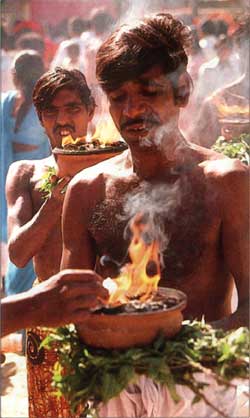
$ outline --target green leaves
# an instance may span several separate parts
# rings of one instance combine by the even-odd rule
[[[216,142],[213,146],[212,149],[227,156],[231,158],[237,158],[241,160],[244,164],[250,165],[250,134],[241,134],[240,136],[229,141],[225,141],[224,137],[219,137]]]
[[[47,170],[46,171],[44,175],[43,173],[42,179],[41,177],[42,182],[40,186],[40,191],[44,194],[44,198],[46,198],[50,197],[53,189],[56,186],[57,182],[56,170],[55,167],[49,166],[47,166]]]
[[[81,405],[93,400],[95,408],[86,407],[85,413],[94,413],[100,402],[105,402],[116,396],[132,382],[135,382],[139,375],[143,374],[160,384],[167,386],[174,401],[178,402],[180,398],[176,390],[176,384],[188,386],[194,393],[194,403],[202,399],[207,401],[203,393],[204,384],[196,380],[195,373],[200,371],[215,378],[217,382],[226,386],[231,385],[230,381],[235,377],[248,378],[249,374],[249,332],[245,327],[229,332],[214,329],[203,321],[184,321],[180,333],[170,340],[166,340],[161,334],[150,346],[139,348],[131,348],[127,350],[111,350],[97,349],[87,346],[80,341],[73,325],[59,328],[44,341],[43,345],[47,347],[58,347],[59,363],[55,365],[53,386],[68,399],[74,412]]]

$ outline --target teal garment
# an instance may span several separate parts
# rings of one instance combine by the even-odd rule
[[[1,95],[1,145],[0,149],[1,171],[0,185],[1,189],[0,211],[1,217],[1,241],[7,242],[7,204],[5,194],[5,186],[7,174],[9,167],[13,162],[21,160],[29,160],[42,159],[48,157],[51,153],[50,143],[37,116],[34,106],[30,108],[23,120],[18,131],[14,133],[15,119],[12,115],[12,111],[15,97],[17,93],[16,91],[9,91]],[[5,279],[5,285],[6,289],[11,289],[11,294],[15,293],[15,289],[19,292],[26,290],[31,287],[35,277],[32,260],[24,269],[19,269],[10,262],[9,262]],[[38,145],[37,150],[14,153],[12,147],[12,142],[33,145]]]

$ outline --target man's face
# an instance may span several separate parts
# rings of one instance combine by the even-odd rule
[[[50,140],[52,148],[61,146],[63,136],[64,137],[70,135],[75,139],[78,137],[85,136],[87,132],[88,122],[92,119],[92,114],[82,102],[80,97],[77,91],[64,88],[58,91],[48,107],[41,113],[42,124]]]
[[[173,90],[170,82],[166,75],[164,75],[160,66],[154,66],[135,80],[124,82],[121,87],[107,94],[110,104],[110,113],[118,130],[129,145],[138,142],[143,145],[143,140],[154,140],[160,127],[165,126],[167,130],[172,130],[172,123],[178,118],[179,112],[179,107],[174,103]]]

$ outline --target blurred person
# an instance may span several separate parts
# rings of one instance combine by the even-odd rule
[[[7,244],[7,206],[5,194],[5,185],[7,173],[10,166],[13,162],[21,160],[30,160],[44,158],[49,156],[51,151],[46,134],[41,126],[32,103],[32,96],[34,85],[39,78],[45,71],[43,60],[37,52],[30,50],[26,50],[21,52],[16,56],[12,65],[12,74],[13,80],[16,90],[6,92],[2,94],[1,100],[2,122],[1,161],[1,241]],[[7,295],[18,293],[26,290],[31,287],[35,277],[32,260],[23,265],[21,269],[11,262],[8,263],[5,275],[5,291]]]
[[[82,59],[81,58],[80,52],[81,52],[79,44],[72,40],[71,42],[70,40],[66,48],[66,56],[63,60],[61,66],[67,69],[71,70],[73,69],[77,69],[82,72],[84,71],[84,64]]]
[[[0,64],[1,74],[1,92],[6,92],[6,91],[14,89],[15,87],[13,82],[13,78],[11,73],[11,69],[13,58],[13,57],[16,53],[17,52],[13,51],[13,46],[12,37],[9,33],[6,26],[7,25],[1,24],[1,31],[0,35],[1,43],[1,60]]]
[[[208,61],[212,59],[216,56],[215,47],[216,40],[217,36],[217,30],[215,21],[211,19],[207,19],[201,24],[199,29],[200,35],[200,39],[199,43],[201,48],[202,48],[204,56],[206,61]]]
[[[69,40],[68,38],[60,43],[56,53],[51,63],[50,68],[53,69],[58,66],[62,65],[64,60],[68,57],[68,52],[67,47],[73,42],[79,45],[80,51],[80,59],[84,68],[86,64],[86,41],[82,40],[81,35],[86,31],[88,31],[89,27],[88,21],[83,20],[81,17],[73,17],[68,20],[68,26],[67,24]],[[86,69],[84,69],[84,73],[86,73]]]
[[[109,36],[97,52],[96,71],[98,80],[108,98],[112,117],[119,132],[129,146],[129,150],[114,158],[78,173],[67,188],[63,212],[63,245],[62,268],[98,268],[98,272],[103,278],[109,274],[104,263],[98,262],[103,255],[120,265],[129,262],[128,247],[131,238],[124,230],[140,212],[147,223],[147,239],[151,242],[157,238],[160,246],[161,269],[159,285],[178,289],[187,294],[187,306],[183,312],[185,319],[196,318],[211,322],[215,327],[227,329],[248,325],[249,317],[249,292],[248,197],[249,171],[239,160],[232,160],[214,152],[188,142],[181,133],[178,126],[180,108],[187,104],[191,87],[191,80],[187,70],[188,57],[185,51],[189,38],[189,32],[182,23],[169,14],[159,13],[136,23],[122,26]],[[104,405],[99,412],[100,417],[162,416],[209,416],[206,403],[197,404],[196,414],[187,397],[184,397],[184,407],[178,415],[178,404],[169,406],[169,391],[157,391],[155,396],[159,401],[152,411],[152,402],[145,402],[144,386],[132,386],[122,395]],[[232,313],[231,300],[235,282],[239,298],[237,310]],[[235,390],[226,405],[226,414],[231,416],[235,405]],[[210,394],[216,396],[216,404],[220,407],[224,395],[218,397],[212,385]],[[146,388],[155,388],[150,379],[146,379]]]
[[[199,42],[198,30],[195,26],[191,26],[191,43],[188,48],[189,58],[187,69],[191,77],[193,82],[193,87],[189,99],[187,106],[183,107],[180,112],[179,125],[182,132],[189,137],[189,132],[192,127],[190,121],[190,114],[193,120],[199,109],[199,105],[197,103],[197,83],[200,66],[204,63],[205,59],[202,48],[200,47]]]
[[[65,187],[71,179],[67,177],[59,180],[55,175],[55,185],[50,195],[46,198],[40,189],[44,176],[48,171],[48,166],[60,171],[52,153],[50,157],[40,160],[18,162],[11,165],[8,175],[6,188],[9,212],[8,221],[10,235],[8,245],[10,258],[17,266],[22,267],[33,258],[38,283],[44,281],[59,271],[62,249],[61,218]],[[33,94],[33,101],[40,121],[48,136],[52,148],[61,147],[62,138],[71,134],[74,139],[86,135],[89,122],[93,115],[95,104],[83,74],[77,70],[68,70],[58,67],[56,69],[46,72],[36,83]],[[29,417],[34,418],[51,416],[56,417],[63,416],[72,417],[67,401],[63,398],[59,399],[52,395],[53,390],[48,382],[57,358],[55,351],[46,352],[45,358],[39,351],[39,346],[43,338],[47,335],[43,329],[33,328],[27,332],[27,361],[29,404]]]
[[[87,45],[86,56],[86,71],[85,69],[86,76],[96,103],[96,109],[94,117],[92,121],[92,131],[95,132],[96,126],[100,120],[104,120],[108,127],[110,125],[114,127],[113,123],[110,117],[108,109],[108,103],[106,98],[96,79],[95,68],[96,58],[96,54],[101,44],[106,38],[111,31],[114,26],[115,21],[111,14],[101,6],[93,10],[90,18],[92,34]],[[119,137],[118,131],[117,133],[118,137]]]
[[[42,36],[35,32],[28,32],[21,35],[16,39],[15,44],[15,48],[18,50],[28,50],[26,49],[38,51],[37,52],[43,57],[45,48],[45,45],[44,40]]]
[[[223,125],[222,121],[238,119],[245,123],[240,124],[234,128],[232,124],[224,128],[232,130],[228,137],[239,136],[240,133],[248,133],[250,128],[249,113],[249,103],[250,99],[249,90],[249,81],[250,77],[249,70],[249,48],[250,26],[250,15],[249,13],[239,17],[239,26],[233,34],[233,39],[237,48],[240,60],[240,71],[242,74],[237,80],[225,87],[217,91],[203,102],[196,121],[191,130],[189,140],[200,143],[203,146],[209,148],[213,145],[220,135],[223,135]],[[236,129],[235,134],[233,130]]]
[[[115,23],[115,21],[111,14],[104,10],[97,8],[92,11],[92,16],[90,20],[90,26],[92,31],[92,35],[89,39],[87,46],[87,63],[86,76],[92,88],[97,86],[98,84],[96,80],[94,68],[95,68],[95,60],[97,51],[101,44],[105,39],[112,29]]]
[[[234,81],[241,75],[240,60],[238,54],[236,54],[233,48],[233,42],[231,38],[224,35],[220,35],[216,41],[214,46],[217,56],[210,61],[202,64],[199,70],[196,93],[196,99],[199,104],[207,97],[220,88]]]
[[[14,24],[12,29],[14,41],[14,43],[18,43],[18,38],[30,33],[32,34],[34,44],[38,47],[30,46],[22,47],[26,49],[31,48],[37,50],[41,53],[45,64],[46,69],[49,68],[50,63],[52,60],[57,49],[56,43],[52,41],[48,35],[44,30],[41,24],[34,21],[26,20],[17,20]],[[36,34],[42,38],[42,41],[35,38],[34,34]],[[43,43],[42,48],[42,53],[37,49],[41,47],[41,43]],[[32,43],[32,40],[28,41]],[[38,45],[40,41],[40,46]]]

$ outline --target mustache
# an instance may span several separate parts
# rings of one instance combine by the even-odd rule
[[[57,126],[56,124],[53,130],[53,133],[57,133],[57,131],[60,131],[64,129],[66,130],[70,130],[74,132],[75,130],[74,126],[70,125],[61,125],[57,124]]]
[[[155,117],[149,116],[151,117],[146,116],[145,117],[141,117],[130,119],[131,118],[127,118],[121,122],[121,129],[124,129],[135,124],[141,124],[146,123],[154,125],[158,125],[160,121]]]

